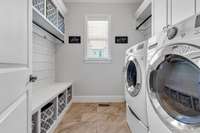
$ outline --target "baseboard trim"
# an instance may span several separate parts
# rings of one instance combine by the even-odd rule
[[[125,100],[124,96],[73,96],[73,103],[88,103],[103,102],[124,102]]]

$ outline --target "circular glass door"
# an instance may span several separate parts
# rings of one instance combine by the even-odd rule
[[[135,65],[133,61],[130,61],[127,68],[127,81],[128,87],[134,86],[135,88],[137,81],[137,70]]]
[[[173,46],[167,49],[163,49],[161,57],[157,56],[157,61],[154,62],[155,66],[153,68],[149,73],[149,95],[152,103],[156,111],[165,123],[172,127],[174,131],[178,132],[182,132],[184,133],[195,129],[195,131],[197,127],[200,132],[199,124],[200,126],[200,66],[199,68],[200,62],[200,50],[194,52],[184,53],[178,53],[176,52],[182,49],[177,49],[179,46],[173,47]],[[184,48],[181,44],[180,46]]]
[[[200,125],[200,101],[199,103],[200,97],[200,70],[197,66],[187,59],[183,57],[176,55],[168,55],[170,56],[166,56],[166,58],[151,74],[151,80],[150,85],[152,89],[156,94],[158,100],[161,105],[168,114],[175,119],[181,122],[188,124],[194,124],[199,123]]]
[[[141,87],[141,83],[139,82],[141,82],[140,75],[141,72],[138,70],[140,70],[139,65],[136,59],[129,58],[129,60],[127,64],[126,79],[126,86],[127,90],[131,96],[135,97],[136,96],[137,96],[139,92]]]

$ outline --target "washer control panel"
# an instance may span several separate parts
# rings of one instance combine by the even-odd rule
[[[173,54],[174,53],[175,53],[178,54],[176,53],[181,54],[188,54],[192,52],[195,52],[197,49],[194,47],[187,45],[176,45],[172,47]]]

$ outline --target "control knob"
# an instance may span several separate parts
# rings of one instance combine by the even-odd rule
[[[171,40],[174,38],[176,37],[174,36],[176,36],[178,32],[178,28],[177,27],[173,27],[169,29],[168,28],[167,35],[168,39]]]

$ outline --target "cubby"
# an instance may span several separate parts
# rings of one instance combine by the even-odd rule
[[[67,103],[69,103],[71,101],[72,97],[72,86],[70,86],[67,90]]]
[[[32,133],[49,133],[53,132],[56,127],[59,123],[61,121],[62,117],[67,110],[71,105],[72,101],[72,83],[55,83],[47,87],[37,88],[33,89],[32,102]]]
[[[64,19],[63,15],[59,12],[58,13],[58,28],[64,33],[65,30]]]
[[[67,102],[66,91],[62,92],[62,93],[58,95],[58,115],[60,115],[62,113],[66,106]]]
[[[57,18],[58,20],[57,10],[55,4],[51,1],[53,0],[46,0],[46,16],[48,20],[52,22],[56,27],[57,25]]]
[[[33,0],[32,2],[34,7],[42,14],[44,15],[45,11],[45,1],[43,0]]]
[[[56,98],[50,102],[43,107],[41,109],[41,113],[40,122],[41,120],[40,125],[40,133],[46,133],[51,127],[54,123],[57,117],[56,108],[57,108],[56,105],[56,101],[57,99]]]
[[[38,126],[39,122],[38,124],[38,119],[39,115],[38,117],[38,112],[37,112],[33,114],[32,117],[32,133],[39,133],[38,130],[39,124]]]

